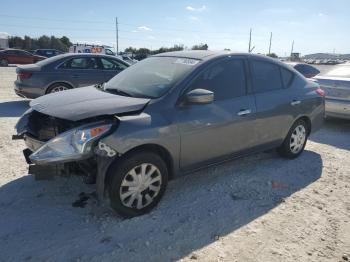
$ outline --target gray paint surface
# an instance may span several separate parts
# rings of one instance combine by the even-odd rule
[[[94,87],[90,86],[82,89],[74,89],[46,95],[47,96],[40,97],[30,102],[32,109],[44,114],[64,119],[75,121],[101,115],[112,115],[120,113],[131,112],[141,110],[149,101],[149,99],[125,97],[108,93],[101,91]]]
[[[174,85],[168,93],[157,99],[140,99],[109,94],[92,88],[68,91],[46,96],[33,101],[30,106],[43,113],[70,120],[77,120],[99,115],[124,113],[123,116],[117,116],[119,123],[118,127],[114,133],[101,140],[121,154],[125,153],[140,146],[153,145],[163,148],[172,159],[174,174],[181,170],[186,171],[244,154],[278,147],[283,141],[294,122],[301,117],[306,117],[310,122],[312,131],[318,130],[323,123],[324,111],[324,99],[316,93],[317,84],[307,80],[299,73],[281,62],[266,57],[249,54],[239,54],[223,52],[183,52],[166,53],[158,56],[173,56],[194,58],[201,60],[186,77]],[[211,104],[181,105],[191,81],[208,66],[223,59],[234,59],[235,57],[244,58],[248,64],[249,59],[257,59],[276,64],[293,72],[295,78],[292,86],[274,91],[259,93],[255,93],[251,81],[251,70],[246,71],[248,81],[247,94],[243,96],[219,101],[214,100]],[[250,114],[242,116],[239,111],[250,109]],[[125,113],[143,109],[139,114],[129,115]],[[301,101],[296,106],[291,104],[296,100]]]

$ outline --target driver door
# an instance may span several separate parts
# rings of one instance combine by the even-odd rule
[[[233,154],[251,147],[256,143],[256,139],[254,126],[255,114],[255,101],[253,96],[247,94],[246,68],[247,64],[244,58],[226,58],[206,68],[194,79],[185,93],[195,89],[205,89],[214,92],[214,101],[209,104],[186,104],[177,108],[178,126],[181,138],[181,142],[180,165],[181,169],[191,169],[206,163],[216,162],[222,158],[229,157]]]

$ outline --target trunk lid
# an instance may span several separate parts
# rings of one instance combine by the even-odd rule
[[[325,92],[326,94],[326,98],[333,99],[337,99],[341,100],[350,101],[350,80],[349,78],[341,77],[327,77],[317,76],[313,78],[316,80],[316,81]]]

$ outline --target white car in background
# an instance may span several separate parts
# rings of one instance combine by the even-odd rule
[[[69,53],[85,53],[102,54],[111,55],[115,55],[115,53],[107,46],[92,45],[84,44],[73,44],[69,49]]]

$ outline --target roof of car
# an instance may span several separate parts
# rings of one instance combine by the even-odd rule
[[[65,54],[61,54],[60,57],[66,56],[64,57],[75,56],[100,56],[116,58],[116,56],[106,55],[107,54],[91,53],[63,53]]]
[[[219,51],[199,50],[191,50],[187,51],[178,51],[162,53],[153,56],[160,57],[177,57],[194,59],[203,60],[208,60],[213,59],[218,57],[229,56],[242,56],[240,55],[248,56],[265,59],[278,63],[280,62],[276,59],[261,55],[257,54],[247,53],[242,52],[224,51]]]

